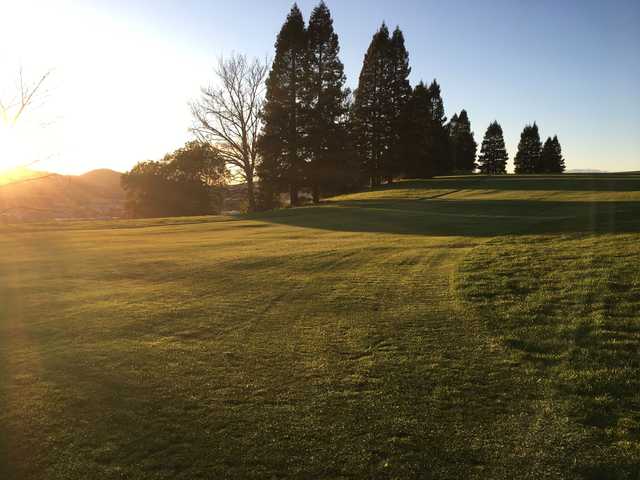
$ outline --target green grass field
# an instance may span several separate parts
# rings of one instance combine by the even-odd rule
[[[246,216],[0,226],[0,479],[218,479],[223,478],[640,479],[640,174],[519,177],[455,177],[397,184],[389,188],[331,199],[323,205]]]

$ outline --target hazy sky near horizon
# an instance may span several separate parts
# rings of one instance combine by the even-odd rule
[[[293,2],[289,0],[82,0],[1,0],[4,24],[0,34],[0,98],[7,97],[20,64],[26,76],[33,78],[47,69],[53,69],[46,101],[14,128],[0,127],[0,168],[38,160],[37,168],[67,173],[79,173],[103,167],[124,171],[140,160],[157,159],[190,139],[191,120],[188,104],[213,77],[212,68],[219,56],[239,52],[263,58],[273,56],[275,38]],[[496,118],[503,126],[511,160],[514,156],[522,126],[537,120],[542,136],[559,135],[569,169],[640,170],[640,0],[540,0],[535,2],[511,0],[465,0],[453,2],[409,0],[382,1],[326,0],[333,14],[349,85],[355,88],[364,54],[372,36],[383,20],[392,27],[400,25],[404,32],[412,66],[411,82],[438,80],[442,88],[447,117],[463,108],[467,109],[479,144],[489,123]],[[307,20],[316,0],[302,0],[298,2]]]

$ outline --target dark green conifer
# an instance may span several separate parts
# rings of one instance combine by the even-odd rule
[[[474,172],[477,166],[475,162],[476,160],[477,143],[475,142],[469,119],[466,110],[462,110],[459,116],[455,114],[449,122],[449,135],[451,147],[451,159],[453,171],[468,173]]]
[[[298,7],[294,4],[277,38],[275,55],[271,71],[266,83],[267,89],[263,117],[264,127],[260,142],[262,154],[262,164],[258,172],[262,183],[270,182],[272,186],[262,185],[263,192],[274,192],[286,186],[289,190],[291,205],[299,204],[298,193],[305,180],[306,166],[304,119],[303,88],[307,57],[307,33],[302,14]]]
[[[447,124],[447,131],[449,136],[450,152],[451,163],[455,172],[458,164],[456,144],[458,128],[458,116],[455,112]]]
[[[534,125],[528,125],[523,129],[518,147],[518,151],[514,159],[515,169],[515,174],[530,174],[542,172],[542,167],[540,163],[541,151],[542,147],[539,134],[538,127],[534,121]]]
[[[428,87],[421,81],[413,90],[408,110],[410,120],[405,131],[405,140],[407,147],[407,154],[405,160],[405,176],[408,178],[430,178],[434,176],[436,171],[436,165],[430,149],[430,134],[433,124],[431,108],[431,96]]]
[[[412,90],[409,80],[411,69],[409,65],[409,55],[406,49],[404,36],[400,28],[396,27],[390,39],[390,57],[388,67],[388,96],[383,100],[387,102],[391,119],[391,143],[389,147],[389,154],[386,158],[386,163],[383,167],[387,181],[392,182],[394,177],[402,171],[404,158],[407,154],[407,145],[403,133],[407,127],[410,120],[408,112],[408,108],[412,95]]]
[[[553,173],[564,173],[566,167],[564,158],[563,158],[561,145],[556,134],[553,138],[554,154],[554,161],[552,165]]]
[[[484,174],[492,175],[497,174],[505,174],[508,157],[506,150],[502,127],[495,121],[489,125],[482,144],[480,156],[478,160],[480,172]]]
[[[441,89],[435,78],[428,89],[430,98],[431,124],[428,134],[429,155],[435,167],[435,171],[437,175],[445,175],[453,172],[453,168],[450,149],[448,129],[446,123],[447,119],[445,115],[444,105],[441,95]]]
[[[563,173],[565,169],[565,163],[563,158],[560,144],[556,135],[553,139],[550,137],[546,140],[542,149],[540,162],[541,168],[541,173]]]
[[[305,137],[309,160],[309,178],[315,203],[319,202],[321,189],[330,190],[336,188],[340,170],[345,168],[345,147],[347,143],[347,135],[345,122],[347,105],[346,101],[348,92],[344,87],[346,79],[343,65],[339,58],[339,39],[333,28],[333,21],[327,5],[322,1],[312,12],[307,30],[308,46],[303,98],[305,109]]]
[[[554,149],[553,143],[551,137],[548,137],[544,143],[541,152],[540,163],[540,167],[541,173],[551,173],[551,165],[553,161]]]
[[[378,32],[374,35],[365,55],[357,89],[355,93],[355,101],[353,111],[352,122],[354,138],[354,145],[357,151],[363,171],[369,177],[371,186],[379,186],[386,173],[386,169],[389,164],[390,147],[393,143],[393,117],[389,102],[389,69],[391,44],[388,27],[383,23]]]

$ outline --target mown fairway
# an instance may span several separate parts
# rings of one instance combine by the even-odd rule
[[[640,175],[563,176],[559,177],[455,177],[399,184],[389,189],[336,198],[324,205],[250,216],[0,227],[0,479],[115,479],[324,478],[640,479]]]

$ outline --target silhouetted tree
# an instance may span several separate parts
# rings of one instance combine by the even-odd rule
[[[409,60],[402,31],[397,27],[390,38],[387,26],[383,23],[380,29],[373,37],[364,59],[355,98],[353,113],[353,122],[354,144],[359,155],[362,167],[368,176],[372,186],[380,185],[383,178],[390,182],[403,168],[403,159],[407,154],[407,146],[403,132],[407,127],[409,102],[411,99],[412,91],[408,78],[410,73]]]
[[[364,174],[356,146],[355,141],[356,137],[353,119],[354,115],[355,99],[354,92],[348,89],[348,94],[345,99],[345,113],[342,121],[345,126],[346,137],[342,152],[344,160],[340,162],[342,166],[336,173],[335,184],[333,187],[336,193],[345,193],[353,191],[363,187],[369,179]]]
[[[515,169],[515,174],[525,174],[540,173],[542,169],[540,164],[541,148],[542,147],[538,128],[534,121],[534,124],[525,126],[522,133],[518,147],[518,151],[514,159]]]
[[[259,155],[258,142],[264,93],[264,81],[267,71],[267,66],[256,59],[250,61],[246,56],[237,54],[227,59],[220,58],[216,71],[217,86],[202,87],[200,99],[191,104],[194,126],[192,130],[198,138],[214,146],[233,174],[237,175],[247,186],[248,207],[251,212],[256,208],[254,181]]]
[[[466,110],[462,110],[459,116],[455,113],[449,123],[449,133],[451,149],[451,158],[454,171],[465,172],[473,172],[477,166],[475,162],[476,158],[477,144],[475,141],[468,116]]]
[[[352,118],[354,144],[359,156],[362,168],[369,178],[371,186],[376,186],[380,185],[390,163],[390,150],[394,140],[394,120],[389,100],[391,86],[389,80],[391,42],[388,29],[384,23],[374,36],[365,55],[357,89],[355,93],[355,100]]]
[[[554,154],[554,149],[551,137],[548,137],[544,143],[541,152],[540,162],[539,164],[541,173],[551,173],[551,168],[552,158]]]
[[[163,161],[171,166],[174,177],[186,179],[190,181],[196,181],[210,187],[220,187],[226,184],[229,179],[230,175],[223,152],[206,142],[195,140],[186,143],[184,147],[178,149],[164,157]]]
[[[408,109],[408,114],[409,120],[403,134],[407,147],[407,153],[405,159],[405,176],[409,178],[429,178],[435,175],[436,167],[434,159],[430,154],[430,132],[433,122],[431,110],[431,97],[428,89],[422,81],[413,90]]]
[[[564,173],[566,166],[564,158],[562,154],[562,150],[561,145],[557,136],[558,135],[554,135],[553,139],[552,139],[554,147],[555,152],[554,153],[554,161],[552,164],[552,171],[555,173]]]
[[[457,113],[454,113],[454,114],[449,121],[447,125],[448,130],[450,137],[453,137],[456,129],[457,127],[458,117]]]
[[[541,168],[541,173],[563,173],[565,169],[565,164],[560,144],[556,135],[552,138],[550,137],[546,140],[542,149],[540,162]]]
[[[207,143],[196,141],[187,143],[184,147],[166,155],[161,161],[150,161],[138,163],[133,169],[121,177],[122,185],[126,193],[126,208],[131,217],[187,216],[219,213],[222,206],[222,187],[226,182],[228,174],[224,157],[220,152]]]
[[[339,58],[339,44],[338,35],[334,32],[331,14],[325,3],[321,2],[312,12],[307,30],[308,44],[304,82],[303,100],[305,108],[304,123],[305,139],[309,160],[308,177],[311,184],[314,204],[319,202],[321,190],[337,190],[347,163],[346,154],[346,147],[348,143],[346,124],[347,100],[349,93],[344,87],[346,79],[343,65]]]
[[[279,191],[284,187],[288,187],[290,195],[290,203],[294,206],[299,204],[299,190],[305,181],[306,167],[304,105],[303,97],[306,67],[308,38],[302,13],[295,3],[277,37],[275,57],[266,83],[267,89],[263,117],[263,130],[260,142],[260,148],[263,156],[259,174],[261,182],[263,207],[269,207],[270,200],[264,197]]]
[[[505,174],[508,157],[506,150],[502,127],[495,121],[488,126],[481,148],[481,153],[478,160],[480,172],[484,174]]]
[[[389,51],[390,57],[388,67],[388,97],[383,99],[388,105],[391,127],[391,136],[389,148],[389,155],[385,157],[386,161],[383,168],[387,180],[390,184],[395,176],[401,172],[404,158],[407,153],[407,147],[403,133],[407,127],[410,120],[408,110],[410,101],[412,97],[412,88],[409,81],[411,70],[409,63],[409,55],[406,49],[404,36],[400,28],[396,27],[390,39]]]
[[[435,167],[435,171],[437,175],[443,175],[452,173],[453,168],[450,150],[449,137],[448,130],[446,124],[447,120],[441,95],[441,89],[435,78],[428,90],[430,99],[431,125],[428,131],[428,141],[429,155]]]

